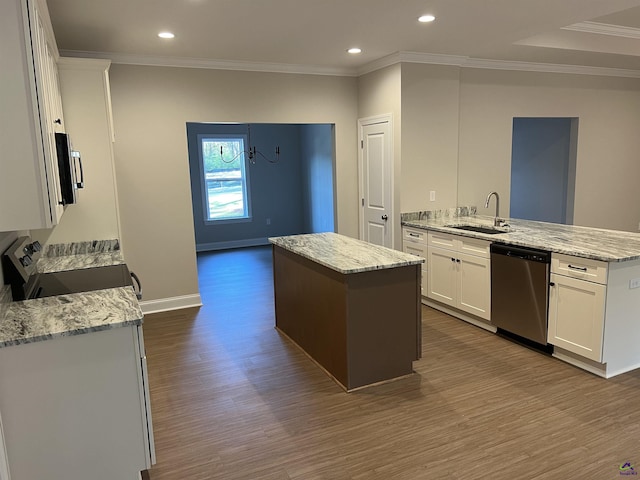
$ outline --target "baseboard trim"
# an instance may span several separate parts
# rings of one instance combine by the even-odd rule
[[[141,301],[140,306],[144,314],[149,314],[175,310],[202,306],[202,300],[200,294],[195,294],[172,297],[154,300]]]
[[[497,328],[484,320],[477,319],[458,310],[446,306],[435,301],[433,301],[423,296],[421,300],[423,304],[438,310],[467,322],[495,334],[497,332]]]
[[[260,238],[255,238],[231,241],[196,244],[196,252],[200,252],[220,250],[227,249],[248,247],[268,245],[269,243],[268,237],[258,237]]]
[[[581,369],[603,378],[609,378],[614,375],[608,375],[607,371],[606,364],[601,364],[585,358],[582,358],[578,355],[574,354],[559,347],[555,346],[553,356],[554,357]]]

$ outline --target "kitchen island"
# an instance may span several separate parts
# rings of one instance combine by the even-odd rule
[[[295,343],[339,384],[348,391],[411,374],[413,361],[421,358],[420,265],[424,260],[414,256],[333,233],[322,233],[269,238],[273,248],[274,281],[276,328]]]

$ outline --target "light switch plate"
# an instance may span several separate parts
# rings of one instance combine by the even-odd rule
[[[436,197],[436,192],[434,191],[430,191],[429,197],[430,201],[435,201]]]
[[[634,278],[636,279],[631,279],[629,282],[629,289],[631,289],[640,288],[640,278]]]

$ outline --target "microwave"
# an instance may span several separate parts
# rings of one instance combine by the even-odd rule
[[[81,157],[79,152],[72,149],[71,141],[68,134],[64,133],[55,133],[56,149],[61,190],[62,204],[65,205],[77,203],[77,190],[84,187],[84,176]]]

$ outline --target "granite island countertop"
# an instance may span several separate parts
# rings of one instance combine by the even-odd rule
[[[36,342],[64,336],[69,336],[133,325],[143,324],[143,315],[134,291],[132,287],[128,286],[15,302],[11,302],[10,289],[0,290],[0,348],[9,346]],[[114,265],[125,263],[117,240],[82,242],[48,246],[36,265],[39,273],[47,273]]]
[[[348,274],[420,264],[424,262],[422,258],[406,253],[369,243],[331,232],[297,235],[268,238],[272,244],[299,255],[342,274]]]
[[[505,233],[488,234],[458,229],[449,227],[457,225],[493,226],[494,217],[481,215],[477,215],[428,218],[406,218],[412,214],[405,214],[402,222],[402,226],[431,230],[507,244],[535,248],[558,253],[608,262],[620,262],[640,259],[640,234],[636,233],[570,225],[515,219],[506,219],[508,226]]]

